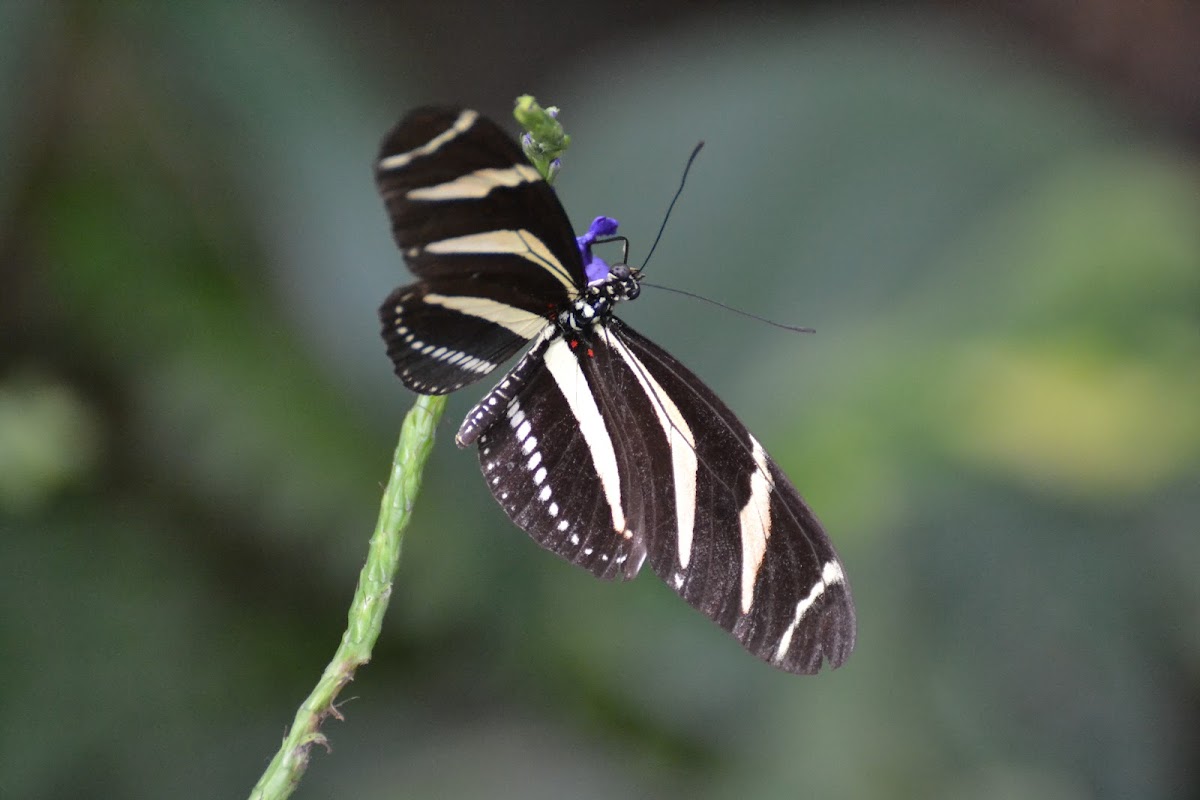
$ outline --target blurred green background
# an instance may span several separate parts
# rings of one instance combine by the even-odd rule
[[[653,578],[607,585],[541,551],[507,520],[450,434],[482,388],[452,400],[410,532],[392,605],[374,661],[359,673],[297,797],[1200,798],[1200,21],[1191,3],[832,4],[596,3],[154,3],[3,0],[0,20],[0,797],[244,797],[337,643],[409,395],[391,375],[374,310],[392,286],[408,281],[370,172],[381,135],[407,109],[423,102],[465,102],[505,121],[519,92],[559,105],[574,142],[557,188],[578,226],[600,212],[619,217],[641,261],[694,141],[708,141],[651,268],[652,279],[819,331],[800,338],[652,289],[620,313],[706,378],[769,447],[825,521],[856,590],[859,648],[844,668],[809,679],[762,665]]]

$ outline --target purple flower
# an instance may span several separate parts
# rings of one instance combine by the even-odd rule
[[[593,255],[591,247],[596,239],[609,237],[615,234],[619,224],[617,220],[604,216],[598,216],[592,222],[588,230],[584,235],[577,237],[577,242],[584,264],[585,273],[589,283],[597,282],[607,277],[610,270],[609,265],[597,256]]]

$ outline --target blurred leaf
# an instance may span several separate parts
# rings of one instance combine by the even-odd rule
[[[951,445],[972,460],[994,470],[1004,470],[1033,489],[1077,493],[1111,502],[1115,497],[1153,493],[1193,472],[1200,461],[1200,415],[1192,412],[1200,407],[1200,374],[1158,370],[1141,363],[1105,363],[1068,348],[1057,353],[1045,346],[1037,350],[980,349],[963,353],[956,378],[961,410],[946,433]]]
[[[95,463],[99,442],[98,422],[90,409],[66,386],[43,376],[25,375],[11,378],[0,384],[0,512],[28,512],[42,506],[59,490],[85,476]]]

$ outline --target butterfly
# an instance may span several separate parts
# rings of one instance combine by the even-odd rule
[[[397,243],[417,282],[394,290],[380,308],[383,336],[397,375],[410,390],[431,395],[446,394],[483,379],[528,345],[528,350],[467,415],[455,438],[460,448],[475,444],[486,485],[509,517],[543,547],[605,579],[631,579],[645,563],[682,598],[728,631],[751,653],[790,673],[816,673],[826,661],[835,668],[847,659],[856,642],[855,610],[843,566],[815,515],[762,445],[706,385],[673,357],[612,314],[616,304],[638,297],[640,272],[623,264],[609,265],[592,253],[592,245],[616,233],[617,221],[601,216],[578,238],[554,190],[525,157],[518,143],[493,122],[468,108],[426,107],[412,111],[385,136],[375,173]]]

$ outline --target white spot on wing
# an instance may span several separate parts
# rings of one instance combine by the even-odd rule
[[[827,587],[833,585],[843,582],[845,577],[841,566],[835,561],[830,561],[825,564],[822,571],[822,581]]]
[[[443,346],[437,347],[431,344],[426,344],[418,340],[411,343],[411,347],[418,350],[424,355],[464,370],[484,374],[495,369],[497,365],[464,352],[447,348]]]

